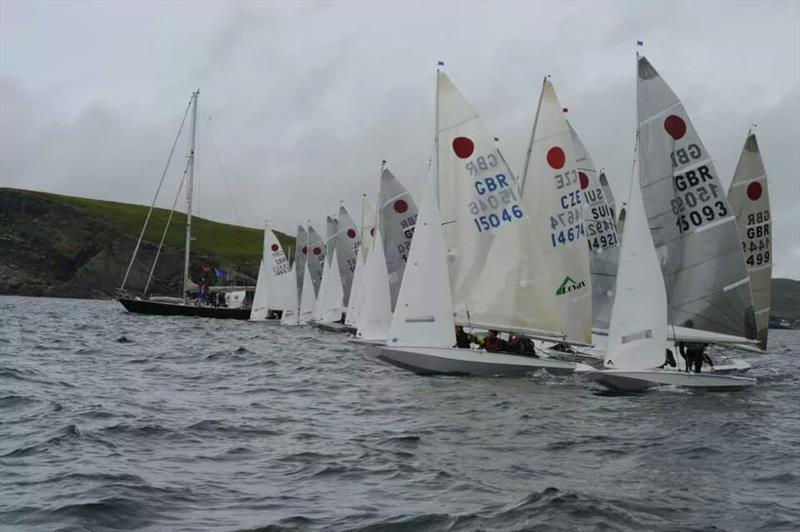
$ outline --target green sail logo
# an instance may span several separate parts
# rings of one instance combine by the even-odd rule
[[[577,282],[569,276],[565,276],[564,280],[562,282],[556,292],[556,295],[563,295],[567,293],[579,290],[586,286],[586,282],[584,281]]]

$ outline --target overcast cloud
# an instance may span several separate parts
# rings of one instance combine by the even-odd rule
[[[433,141],[434,70],[437,60],[445,60],[448,74],[484,118],[515,171],[520,173],[543,74],[550,74],[568,115],[598,165],[605,167],[618,198],[630,177],[635,120],[634,41],[644,40],[643,51],[683,101],[716,164],[725,185],[729,183],[749,125],[755,122],[770,179],[775,241],[775,277],[800,277],[800,2],[660,3],[464,3],[278,3],[16,2],[0,1],[0,185],[145,204],[149,203],[191,91],[200,87],[197,215],[259,227],[265,218],[276,228],[293,234],[298,221],[309,219],[320,228],[342,199],[357,220],[361,193],[375,195],[382,158],[416,196],[420,195]],[[160,205],[170,205],[184,161],[179,157]]]

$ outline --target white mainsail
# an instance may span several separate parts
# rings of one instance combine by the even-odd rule
[[[355,223],[343,205],[340,205],[338,219],[338,236],[336,242],[337,259],[338,259],[343,295],[343,306],[348,308],[350,299],[355,271],[357,263],[356,255],[360,245],[360,237]]]
[[[361,293],[363,282],[363,275],[365,259],[363,258],[367,249],[362,245],[357,251],[355,258],[356,262],[350,298],[347,307],[345,321],[345,325],[355,326],[357,323],[358,311],[361,299]]]
[[[284,293],[286,284],[285,280],[290,271],[289,262],[275,233],[265,226],[263,255],[252,306],[250,320],[262,320],[268,318],[270,310],[280,310],[284,304]]]
[[[608,330],[616,283],[616,275],[619,256],[619,240],[617,236],[613,197],[607,179],[602,172],[598,175],[593,160],[569,121],[567,122],[572,138],[579,183],[583,200],[583,223],[590,252],[589,259],[592,293],[592,325],[595,330],[604,331]]]
[[[375,231],[375,244],[368,256],[365,268],[363,289],[364,293],[363,305],[359,312],[356,337],[373,340],[386,340],[392,317],[387,267],[381,238],[380,227]]]
[[[302,225],[298,225],[297,230],[297,235],[295,245],[295,253],[294,268],[296,276],[296,291],[298,295],[298,299],[297,303],[299,308],[299,296],[302,292],[303,280],[307,256],[307,243],[308,238],[306,230]]]
[[[667,297],[658,259],[642,203],[639,183],[635,179],[631,186],[625,233],[621,247],[616,286],[616,294],[611,314],[607,352],[605,358],[605,367],[624,370],[638,370],[655,368],[664,363],[667,345]]]
[[[315,320],[321,323],[331,323],[341,321],[343,310],[343,291],[337,255],[338,250],[334,246],[332,259],[330,265],[326,267],[327,275],[327,283],[325,290],[321,290],[318,302],[318,307],[319,313],[315,315]]]
[[[321,321],[325,310],[324,306],[330,304],[331,294],[327,294],[332,290],[336,290],[340,291],[341,287],[337,288],[330,280],[331,267],[331,263],[336,245],[337,229],[337,220],[329,216],[326,219],[325,259],[322,263],[322,274],[320,286],[317,295],[317,299],[314,311],[314,321]],[[340,302],[337,306],[341,306]]]
[[[669,305],[668,314],[669,324],[754,339],[757,332],[748,275],[739,241],[734,215],[718,177],[713,163],[681,102],[645,57],[639,56],[638,63],[639,174],[643,201],[664,277]],[[627,226],[623,241],[627,238]],[[626,224],[630,223],[630,212]]]
[[[384,250],[386,257],[391,299],[391,309],[395,308],[412,239],[418,211],[415,203],[407,190],[387,168],[383,167],[381,171],[379,199],[379,210],[380,216],[379,225],[384,242]]]
[[[430,177],[427,184],[413,239],[388,337],[388,345],[400,346],[453,347],[456,343],[454,330],[453,309],[450,287],[446,248],[437,203],[435,177]]]
[[[740,156],[728,195],[733,212],[736,218],[741,246],[750,279],[758,339],[761,349],[766,349],[767,345],[771,293],[772,247],[771,215],[769,200],[767,177],[756,137],[753,132],[749,132]]]
[[[303,290],[300,297],[300,301],[298,323],[303,324],[308,323],[313,320],[314,310],[316,300],[316,296],[313,287],[313,283],[310,270],[312,261],[307,261],[304,275]]]
[[[538,260],[543,262],[553,276],[550,290],[557,296],[562,323],[568,339],[580,342],[590,342],[592,323],[591,281],[583,219],[583,203],[571,133],[552,83],[545,77],[534,124],[521,185],[524,202],[531,214],[536,232],[529,245],[538,251]]]
[[[321,238],[311,225],[308,226],[308,239],[306,260],[315,295],[315,299],[319,293],[323,271],[323,265],[325,261],[325,246]]]
[[[456,324],[534,334],[560,335],[564,331],[554,288],[555,280],[539,259],[540,249],[535,245],[533,221],[521,199],[517,182],[480,118],[444,73],[437,74],[437,164],[439,208],[448,247],[450,278]]]

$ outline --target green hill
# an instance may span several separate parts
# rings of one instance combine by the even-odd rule
[[[262,253],[264,230],[218,222],[192,216],[192,247],[194,251],[223,259],[228,263],[260,261]],[[116,226],[123,232],[138,238],[149,208],[148,206],[31,191],[29,193],[77,207],[92,215],[106,220]],[[155,207],[143,239],[157,244],[161,238],[169,216],[169,210]],[[185,234],[186,214],[175,211],[164,244],[176,248],[183,248],[185,244]],[[275,231],[284,249],[294,246],[294,238],[280,232]]]
[[[148,210],[146,206],[7,188],[0,189],[0,294],[82,297],[109,297],[115,295],[129,262]],[[193,237],[190,273],[195,281],[202,277],[201,269],[205,265],[222,268],[230,274],[226,281],[235,284],[254,284],[262,254],[264,229],[244,227],[193,217]],[[151,294],[179,295],[181,290],[185,236],[185,214],[175,212],[155,271]],[[166,209],[155,209],[126,287],[132,294],[141,291],[144,287],[169,215]],[[294,247],[294,238],[276,231],[277,236],[287,252]]]

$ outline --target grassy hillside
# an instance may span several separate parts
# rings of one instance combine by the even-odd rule
[[[230,264],[259,261],[262,255],[263,237],[264,230],[216,222],[192,216],[193,251],[221,258]],[[122,232],[138,237],[149,207],[145,206],[40,192],[29,192],[48,199],[77,207],[94,216],[104,219],[118,228]],[[164,244],[177,248],[183,248],[185,243],[185,229],[186,215],[175,211]],[[146,240],[157,244],[160,240],[170,212],[165,209],[155,208],[144,236]],[[275,231],[285,251],[294,246],[294,238],[280,232]]]

